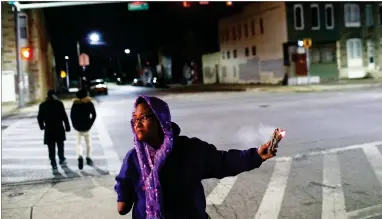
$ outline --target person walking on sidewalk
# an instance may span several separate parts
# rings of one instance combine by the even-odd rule
[[[141,96],[135,101],[131,123],[134,148],[127,152],[120,171],[116,178],[115,190],[117,194],[117,209],[120,215],[126,215],[133,207],[132,217],[136,219],[160,219],[181,218],[204,219],[210,218],[206,212],[206,201],[203,186],[201,182],[203,179],[216,178],[220,179],[238,174],[258,168],[265,161],[276,156],[277,149],[268,150],[270,143],[268,142],[258,148],[253,147],[246,150],[237,150],[233,149],[226,151],[219,150],[213,145],[199,139],[180,135],[180,127],[171,121],[171,115],[168,105],[161,99],[154,97]],[[204,129],[208,130],[207,123]]]
[[[86,159],[87,165],[92,166],[93,162],[91,158],[91,151],[92,147],[91,142],[91,128],[96,118],[96,113],[94,105],[91,98],[89,97],[87,91],[84,89],[80,89],[76,95],[78,97],[73,100],[73,104],[71,110],[71,119],[73,127],[77,132],[77,138],[76,151],[78,158],[78,165],[79,169],[83,169],[82,145],[81,142],[83,136],[86,143]]]
[[[57,168],[55,149],[57,143],[59,162],[60,165],[66,165],[66,159],[64,155],[64,141],[66,140],[66,136],[65,131],[70,132],[70,126],[67,114],[66,113],[64,105],[56,96],[54,90],[49,90],[45,101],[39,105],[39,109],[37,119],[41,130],[44,130],[44,144],[48,146],[49,157],[53,171],[56,172]],[[64,129],[63,122],[65,126]]]

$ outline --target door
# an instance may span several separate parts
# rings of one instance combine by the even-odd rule
[[[363,67],[362,50],[362,43],[361,39],[355,38],[353,39],[348,39],[347,42],[347,60],[348,74],[348,78],[363,78],[365,75],[365,71]]]

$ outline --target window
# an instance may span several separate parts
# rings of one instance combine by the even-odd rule
[[[320,20],[319,5],[317,4],[311,4],[310,8],[311,10],[311,22],[312,22],[311,24],[312,30],[316,30],[320,29]]]
[[[27,36],[27,16],[23,14],[22,14],[20,15],[19,16],[19,23],[20,33],[20,37],[21,39],[25,39],[29,38]]]
[[[261,34],[264,34],[264,29],[263,20],[264,19],[260,18],[260,30]]]
[[[248,57],[249,55],[249,48],[247,48],[249,47],[245,48],[245,56]]]
[[[256,46],[252,46],[252,56],[256,56]]]
[[[325,16],[326,28],[329,29],[333,29],[334,27],[334,12],[333,5],[331,4],[325,4]]]
[[[232,32],[232,36],[233,40],[236,40],[236,29],[237,28],[233,27]]]
[[[230,59],[230,51],[227,51],[227,59]]]
[[[379,24],[382,25],[382,4],[379,4],[378,9],[378,16]]]
[[[360,22],[360,8],[358,4],[345,4],[344,8],[345,16],[345,27],[360,27],[361,23]]]
[[[256,35],[255,34],[255,23],[252,19],[251,24],[252,36]]]
[[[245,38],[248,38],[248,23],[245,23],[244,26],[244,34]]]
[[[321,62],[324,63],[334,63],[336,62],[336,58],[335,54],[336,52],[335,48],[329,47],[327,48],[321,48],[321,55],[320,53],[321,58]]]
[[[360,59],[362,55],[362,44],[360,39],[348,39],[347,42],[347,51],[349,59]]]
[[[242,27],[240,23],[238,26],[238,38],[240,41],[242,33]]]
[[[294,25],[296,30],[300,30],[304,29],[304,25],[303,12],[303,6],[300,4],[295,4],[294,7]]]
[[[314,64],[320,63],[321,60],[320,57],[321,59],[320,54],[320,50],[317,48],[312,48],[310,52],[310,59],[313,65]]]
[[[366,26],[369,27],[373,26],[374,22],[373,21],[373,15],[372,6],[371,4],[367,4],[365,8],[366,20]]]
[[[237,50],[235,50],[237,49],[233,50],[233,58],[237,58]]]

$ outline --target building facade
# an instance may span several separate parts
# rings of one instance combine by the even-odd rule
[[[43,11],[36,9],[21,12],[19,16],[20,20],[19,24],[20,32],[20,48],[29,48],[32,54],[30,60],[22,60],[22,71],[24,75],[24,94],[26,102],[31,102],[38,101],[44,98],[48,89],[52,88],[55,89],[57,79],[53,52],[45,26]],[[2,12],[2,63],[1,67],[2,75],[2,102],[15,102],[18,100],[19,88],[19,80],[17,74],[16,43],[16,37],[14,15],[12,8],[7,2],[2,2],[1,8]]]
[[[325,2],[311,3],[289,2],[266,2],[264,3],[254,3],[248,6],[241,13],[231,17],[223,19],[219,22],[220,50],[220,59],[210,58],[212,54],[206,54],[203,60],[203,67],[204,83],[216,83],[216,78],[220,79],[219,83],[279,83],[285,74],[289,76],[290,82],[297,83],[300,79],[304,78],[316,83],[344,78],[382,77],[381,47],[382,9],[382,4],[375,2],[368,3],[364,2],[357,3],[349,2]],[[304,41],[312,43],[309,49],[304,48]],[[219,74],[219,77],[213,77],[213,73]]]

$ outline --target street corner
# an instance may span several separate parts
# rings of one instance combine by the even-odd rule
[[[2,185],[2,209],[19,208],[28,208],[33,205],[37,204],[47,191],[51,189],[51,184],[36,184],[32,185]],[[19,218],[18,216],[14,218]]]

